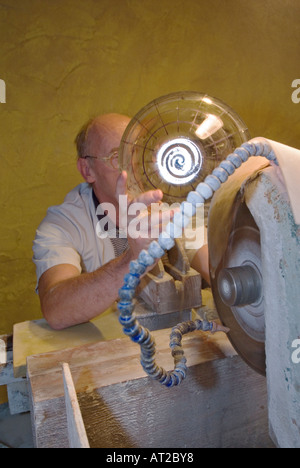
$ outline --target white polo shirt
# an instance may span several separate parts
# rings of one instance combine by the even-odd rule
[[[113,245],[109,237],[101,238],[97,235],[96,228],[98,221],[93,196],[92,187],[87,183],[82,183],[73,189],[66,197],[64,201],[61,205],[50,207],[47,211],[47,215],[38,227],[33,245],[33,260],[36,266],[37,285],[42,274],[51,267],[61,264],[71,264],[78,268],[79,272],[91,272],[113,259],[115,256]]]

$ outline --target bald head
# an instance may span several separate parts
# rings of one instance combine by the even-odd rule
[[[79,158],[88,155],[107,155],[111,150],[113,148],[119,147],[122,136],[131,119],[127,116],[121,114],[111,113],[109,114],[105,114],[89,120],[82,128],[77,136],[75,141]]]

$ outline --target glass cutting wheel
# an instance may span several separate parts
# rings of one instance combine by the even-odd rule
[[[210,217],[210,229],[215,231],[214,240],[210,239],[209,246],[210,254],[217,246],[222,248],[223,254],[217,270],[211,277],[211,284],[214,300],[218,314],[223,324],[230,329],[227,336],[238,353],[247,363],[260,374],[265,375],[266,370],[265,357],[265,327],[264,300],[262,272],[260,236],[259,230],[246,204],[242,203],[236,212],[234,225],[232,227],[228,242],[224,242],[224,226],[218,217]]]
[[[230,107],[220,100],[201,93],[193,92],[176,92],[156,99],[148,104],[133,117],[123,136],[120,148],[119,159],[120,168],[128,172],[128,192],[134,196],[141,192],[160,188],[164,194],[163,200],[168,203],[179,202],[185,199],[190,191],[196,189],[197,185],[226,157],[244,142],[249,140],[250,136],[246,126],[240,117]]]

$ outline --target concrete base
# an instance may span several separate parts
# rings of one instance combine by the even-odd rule
[[[273,168],[269,167],[245,189],[245,200],[259,228],[261,238],[262,270],[264,286],[264,301],[266,333],[266,366],[270,431],[275,444],[281,448],[300,448],[300,363],[293,359],[294,345],[300,337],[300,292],[299,288],[300,274],[300,226],[295,223],[285,189],[279,182]]]

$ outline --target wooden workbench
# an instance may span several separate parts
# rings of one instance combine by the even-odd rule
[[[180,386],[168,389],[147,376],[140,365],[139,346],[123,335],[116,312],[112,311],[98,321],[60,332],[52,331],[44,321],[30,322],[16,326],[16,348],[14,352],[15,375],[23,376],[26,371],[35,447],[69,447],[65,393],[62,364],[67,363],[70,369],[81,415],[90,447],[124,448],[137,447],[143,448],[176,447],[273,447],[268,434],[266,379],[249,368],[236,353],[223,333],[213,335],[199,331],[184,336],[183,345],[188,366],[187,378]],[[152,331],[157,345],[157,363],[167,369],[173,369],[173,362],[168,345],[170,329]],[[212,319],[208,298],[204,300],[203,310]]]

